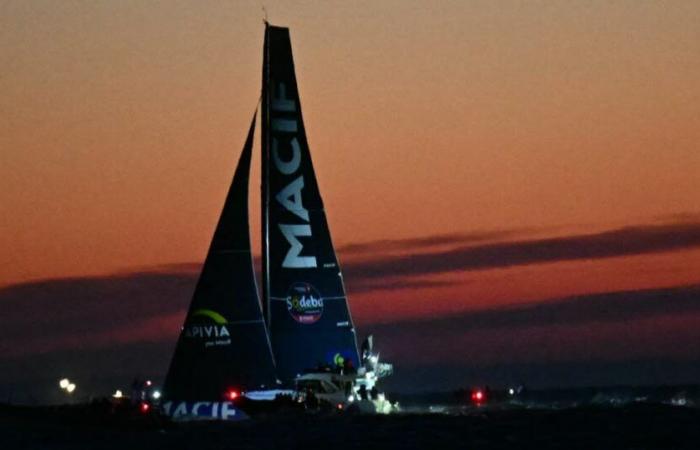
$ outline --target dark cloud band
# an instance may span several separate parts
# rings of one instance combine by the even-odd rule
[[[700,222],[629,227],[593,234],[586,234],[553,238],[515,241],[474,246],[460,246],[456,248],[413,255],[392,256],[366,261],[358,261],[343,265],[348,279],[354,281],[380,278],[444,273],[471,270],[481,270],[551,262],[606,258],[682,250],[700,247]]]

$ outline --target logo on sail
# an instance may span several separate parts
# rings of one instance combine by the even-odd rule
[[[303,282],[294,283],[290,288],[286,300],[288,310],[293,319],[297,322],[303,324],[311,324],[317,322],[320,318],[323,312],[324,304],[322,298],[316,289],[308,283]]]
[[[298,138],[297,104],[294,100],[286,96],[286,87],[284,83],[277,83],[270,104],[273,115],[271,119],[271,158],[275,167],[282,175],[294,177],[286,186],[276,193],[275,198],[278,203],[294,216],[295,221],[300,220],[304,223],[278,223],[279,230],[290,246],[282,262],[282,267],[290,269],[305,269],[317,267],[317,261],[315,256],[302,256],[304,247],[300,237],[312,237],[309,212],[302,202],[303,198],[302,193],[305,185],[304,176],[301,170],[302,156],[302,148]]]
[[[226,318],[218,312],[208,309],[196,309],[188,318],[188,322],[186,323],[184,333],[186,338],[204,340],[204,347],[222,346],[231,344],[230,334],[226,326],[228,322]]]

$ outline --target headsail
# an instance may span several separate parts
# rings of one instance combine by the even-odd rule
[[[348,306],[341,273],[333,246],[311,159],[301,112],[288,29],[267,25],[265,36],[263,71],[262,139],[263,159],[262,183],[263,227],[263,289],[267,320],[279,379],[289,381],[304,370],[349,359],[357,367],[359,362],[355,332]]]
[[[228,389],[257,389],[274,386],[276,379],[270,344],[260,306],[254,275],[249,233],[248,206],[248,187],[255,121],[255,114],[202,271],[165,381],[163,396],[167,399],[201,401],[219,401]]]

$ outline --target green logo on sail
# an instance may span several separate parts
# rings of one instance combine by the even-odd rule
[[[200,340],[204,340],[205,347],[227,345],[231,344],[230,334],[227,327],[228,321],[224,316],[217,312],[209,309],[197,309],[191,313],[187,321],[195,323],[187,323],[184,331],[185,337]],[[207,324],[211,321],[214,324]]]
[[[220,325],[228,324],[228,322],[224,316],[215,311],[208,309],[198,309],[193,312],[191,316],[194,317],[200,316],[201,317],[207,317],[211,319],[216,323]]]

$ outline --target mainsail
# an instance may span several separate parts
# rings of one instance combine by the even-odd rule
[[[311,159],[303,121],[293,62],[289,29],[266,25],[263,68],[262,130],[262,184],[263,302],[279,379],[288,383],[305,370],[349,360],[357,367],[359,362],[355,332],[348,306],[342,276],[332,242]]]
[[[276,381],[274,364],[265,324],[262,315],[254,274],[249,233],[248,206],[248,187],[255,121],[254,115],[243,150],[186,317],[165,382],[163,396],[167,399],[190,401],[220,401],[229,389],[248,390],[274,387]]]

